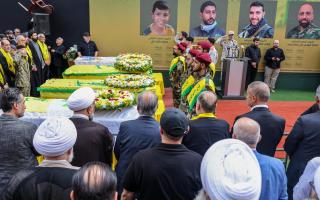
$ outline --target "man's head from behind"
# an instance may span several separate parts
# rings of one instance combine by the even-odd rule
[[[76,141],[77,137],[77,131],[75,126],[72,121],[65,117],[51,117],[42,122],[38,128],[34,136],[33,141],[33,145],[38,153],[44,156],[48,160],[66,160],[71,162],[73,158],[73,147]]]
[[[25,100],[24,97],[19,89],[15,88],[7,88],[9,89],[5,89],[2,93],[1,100],[1,108],[5,114],[6,113],[7,113],[12,115],[18,118],[23,116],[26,108],[25,104]]]
[[[86,164],[73,176],[72,185],[72,191],[70,195],[70,200],[115,200],[117,196],[116,187],[117,183],[117,179],[115,175],[107,165],[103,163],[99,162],[92,162]]]
[[[320,85],[319,85],[316,90],[316,95],[315,96],[316,102],[319,106],[320,108]]]
[[[200,17],[202,20],[204,25],[211,25],[215,22],[216,18],[216,4],[214,2],[210,1],[207,1],[203,3],[200,8]]]
[[[258,142],[260,141],[261,137],[260,132],[260,128],[259,124],[255,121],[249,118],[244,117],[237,120],[233,128],[233,137],[242,141],[252,148],[256,148]]]
[[[255,155],[248,145],[239,140],[233,139],[224,139],[213,144],[206,152],[202,160],[200,172],[202,185],[207,197],[200,199],[213,200],[227,199],[248,200],[259,199],[261,188],[261,172],[260,167]]]
[[[217,102],[217,97],[213,92],[209,91],[203,91],[199,96],[197,100],[196,107],[196,112],[198,115],[204,113],[215,113],[216,104]]]
[[[298,17],[299,25],[304,28],[305,28],[313,21],[314,17],[314,10],[312,5],[308,3],[303,3],[305,4],[302,4],[299,10]]]
[[[189,121],[187,117],[181,110],[174,108],[168,108],[162,115],[160,121],[161,130],[160,131],[163,144],[166,141],[176,143],[181,143],[182,137],[187,134],[187,133],[189,129]]]
[[[264,5],[263,3],[259,1],[256,1],[250,4],[249,17],[250,23],[253,25],[258,25],[259,22],[264,18],[265,14]]]
[[[92,120],[94,115],[95,109],[95,103],[96,95],[93,89],[89,87],[82,87],[73,92],[70,96],[67,101],[67,104],[70,110],[72,110],[76,113],[78,114],[82,114],[88,116],[90,120]]]
[[[140,93],[138,96],[137,109],[140,115],[153,116],[155,113],[157,109],[158,105],[158,99],[155,93],[148,91],[147,91]]]
[[[247,96],[246,100],[249,107],[253,107],[254,106],[264,104],[262,105],[267,104],[268,101],[270,97],[270,90],[268,86],[268,85],[263,82],[259,81],[255,81],[248,85],[247,92]]]

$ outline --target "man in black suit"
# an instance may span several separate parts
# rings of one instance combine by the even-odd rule
[[[160,133],[160,125],[153,117],[157,109],[158,99],[156,95],[152,92],[143,92],[138,95],[137,109],[140,115],[138,119],[129,121],[121,122],[120,129],[116,141],[114,149],[115,156],[118,161],[116,168],[116,172],[118,180],[117,189],[120,198],[123,188],[123,178],[128,167],[134,155],[141,150],[146,149],[153,147],[161,142]]]
[[[111,166],[112,162],[112,151],[113,139],[111,134],[107,128],[99,124],[92,121],[95,109],[95,92],[89,87],[84,87],[77,90],[68,98],[67,103],[69,108],[74,111],[74,115],[70,119],[74,124],[77,130],[77,139],[75,144],[73,148],[74,152],[74,158],[72,162],[72,165],[80,167],[89,162],[95,161],[99,161]]]
[[[290,162],[287,170],[288,184],[288,191],[289,199],[292,199],[293,188],[297,183],[305,168],[309,160],[320,156],[320,112],[318,111],[313,113],[300,116],[297,120],[294,126],[286,140],[284,148],[290,158]],[[320,97],[320,91],[317,90],[317,96],[319,100]],[[317,104],[320,107],[320,102],[318,99]]]
[[[317,101],[314,104],[301,114],[302,115],[300,116],[309,114],[313,113],[318,112],[320,109],[318,105],[318,103],[320,100],[320,85],[317,87],[315,99]]]
[[[193,151],[198,153],[203,156],[209,147],[219,140],[225,139],[230,137],[229,129],[229,125],[226,121],[221,119],[217,119],[215,115],[214,116],[217,100],[217,96],[213,92],[209,91],[205,91],[200,94],[198,98],[196,106],[196,110],[197,116],[193,118],[190,122],[189,127],[190,125],[190,130],[188,134],[184,137],[182,143],[189,149]]]
[[[277,145],[280,141],[285,129],[285,119],[272,113],[269,109],[267,103],[269,99],[270,95],[270,90],[267,84],[260,81],[255,81],[248,85],[247,94],[247,103],[251,110],[251,111],[242,115],[236,117],[235,121],[242,117],[247,117],[256,121],[260,125],[261,129],[261,134],[262,138],[260,142],[258,143],[257,147],[257,151],[262,154],[268,155],[273,157],[275,153]]]
[[[245,56],[251,59],[248,62],[247,74],[246,79],[246,86],[248,85],[255,80],[258,69],[259,64],[261,57],[261,52],[259,46],[260,39],[258,38],[254,38],[253,40],[253,44],[249,46],[245,49]]]

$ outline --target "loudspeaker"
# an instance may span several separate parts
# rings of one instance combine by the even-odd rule
[[[50,35],[50,19],[49,14],[41,13],[32,13],[33,19],[33,30],[37,32],[38,33],[44,33],[46,35]]]

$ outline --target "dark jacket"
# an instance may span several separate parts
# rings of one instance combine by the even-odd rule
[[[8,85],[11,87],[14,87],[15,85],[15,74],[9,70],[9,67],[6,59],[0,51],[0,63],[2,67],[4,75],[5,82],[9,84]]]
[[[66,49],[64,45],[60,45],[62,46],[54,47],[55,52],[53,53],[52,54],[52,63],[53,67],[65,67],[67,66],[67,62],[66,61],[63,57],[63,56],[66,51]]]
[[[266,62],[266,66],[270,68],[276,69],[280,68],[280,66],[281,62],[285,60],[285,56],[283,50],[280,48],[274,49],[276,48],[271,48],[267,50],[264,58]],[[281,61],[272,60],[273,57],[281,59],[279,60]]]
[[[89,162],[94,161],[99,161],[108,164],[110,167],[112,163],[112,156],[113,138],[107,127],[83,118],[69,118],[74,124],[77,130],[77,139],[75,144],[73,148],[74,154],[74,158],[71,165],[80,167]]]
[[[0,196],[0,200],[64,200],[69,200],[72,184],[72,178],[74,174],[77,170],[73,169],[64,168],[56,167],[36,167],[34,168],[26,169],[19,172],[13,176],[4,192]]]
[[[320,157],[320,112],[315,113],[309,114],[301,116],[298,118],[294,126],[286,140],[284,146],[285,151],[286,151],[290,158],[290,162],[287,170],[288,184],[288,193],[290,192],[289,196],[292,195],[292,190],[298,181],[304,170],[308,162],[315,157]]]
[[[183,144],[189,149],[193,151],[198,153],[203,156],[210,146],[214,144],[216,142],[223,139],[230,138],[229,128],[229,124],[224,120],[213,118],[200,118],[195,120],[191,120],[189,124],[190,128],[190,130],[188,134],[183,138],[183,140],[182,144]]]
[[[95,42],[93,41],[89,41],[89,43],[87,43],[84,41],[83,41],[79,44],[78,48],[78,52],[80,52],[82,56],[94,56],[96,51],[98,51],[98,49]]]
[[[301,114],[302,115],[300,116],[305,115],[317,112],[320,110],[319,105],[316,103],[314,104]]]
[[[134,155],[141,150],[146,149],[153,147],[161,142],[160,135],[159,123],[151,117],[147,116],[140,116],[138,119],[122,122],[120,126],[119,133],[118,133],[114,149],[115,155],[118,161],[116,168],[116,172],[118,180],[118,192],[122,192],[122,183],[124,175]]]
[[[251,111],[245,114],[236,117],[235,121],[240,118],[243,117],[247,117],[254,120],[259,123],[260,127],[260,133],[262,137],[261,141],[259,142],[257,146],[257,150],[259,153],[267,155],[273,157],[275,153],[277,145],[278,145],[281,139],[284,132],[285,126],[285,119],[272,113],[268,108],[260,107],[256,107],[258,108],[255,108]]]
[[[253,45],[248,46],[245,50],[245,56],[251,59],[249,60],[248,64],[249,64],[248,66],[252,67],[251,63],[254,62],[257,64],[257,68],[258,67],[261,57],[261,53],[260,48],[259,48],[252,44]]]
[[[29,122],[23,121],[9,115],[4,114],[0,116],[0,173],[0,194],[3,189],[12,176],[17,172],[23,169],[36,166],[38,165],[36,158],[37,153],[33,146],[33,138],[37,128],[37,126]]]

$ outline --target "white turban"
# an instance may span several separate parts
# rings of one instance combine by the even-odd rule
[[[320,167],[318,167],[315,173],[314,178],[314,184],[315,190],[316,192],[318,197],[320,197]]]
[[[53,157],[63,155],[67,151],[73,147],[76,141],[77,136],[77,132],[75,127],[72,121],[67,118],[63,117],[53,117],[47,119],[43,122],[41,124],[38,128],[34,136],[33,140],[33,144],[37,152],[45,156]]]
[[[69,98],[68,97],[67,103],[70,110],[77,111],[85,109],[89,107],[94,101],[96,97],[95,93],[93,89],[89,87],[82,87],[73,92]]]
[[[218,142],[211,146],[205,154],[201,164],[201,180],[204,189],[210,198],[214,200],[258,200],[260,196],[262,181],[260,167],[258,162],[252,150],[246,144],[239,140],[233,139],[226,139]]]

